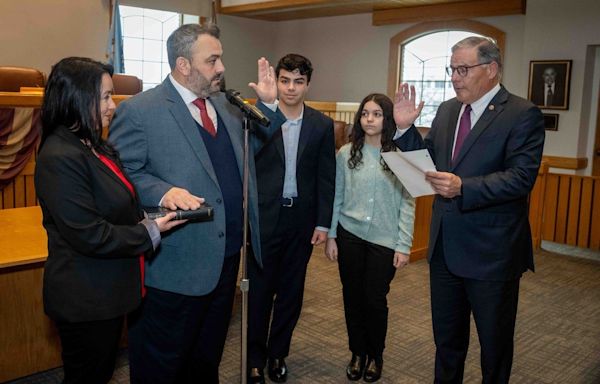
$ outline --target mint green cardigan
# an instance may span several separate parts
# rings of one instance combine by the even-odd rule
[[[351,143],[341,147],[336,157],[336,173],[335,194],[332,221],[328,234],[328,238],[336,238],[338,222],[345,229],[356,236],[366,241],[389,248],[397,252],[409,254],[412,243],[415,209],[415,202],[394,174],[390,171],[384,171],[380,162],[380,149],[369,145],[365,143],[362,149],[363,156],[362,163],[355,169],[348,169]]]

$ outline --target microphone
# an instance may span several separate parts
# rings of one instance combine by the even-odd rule
[[[270,120],[255,106],[247,102],[240,96],[240,92],[236,91],[232,89],[230,89],[225,92],[226,93],[226,97],[230,102],[238,107],[250,118],[256,120],[260,124],[264,126],[270,126]]]

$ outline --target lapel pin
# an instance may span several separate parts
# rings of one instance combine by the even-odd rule
[[[494,105],[489,105],[488,109],[491,111],[493,111],[495,109]]]

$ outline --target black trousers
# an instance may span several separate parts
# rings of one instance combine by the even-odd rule
[[[349,341],[349,347],[353,354],[368,355],[372,357],[382,357],[387,330],[388,316],[387,295],[389,291],[391,282],[395,275],[396,269],[393,265],[394,250],[368,242],[352,234],[339,225],[337,230],[338,262],[340,276],[343,287],[343,296],[345,315]]]
[[[131,383],[148,384],[187,383],[194,384],[219,383],[218,370],[223,351],[233,305],[239,261],[239,253],[232,257],[225,258],[220,278],[216,287],[210,294],[202,296],[188,296],[160,290],[148,287],[146,296],[140,309],[130,321],[129,334],[130,371]]]
[[[248,327],[248,368],[264,367],[267,358],[283,358],[288,356],[293,332],[301,313],[307,267],[313,247],[310,242],[314,229],[299,222],[302,212],[301,207],[281,207],[280,215],[275,233],[266,240],[261,243],[263,269],[261,270],[253,259],[248,262],[248,274],[250,281]]]
[[[448,270],[443,252],[441,236],[439,236],[430,263],[430,280],[433,330],[436,347],[435,368],[435,383],[463,383],[464,364],[469,344],[470,328],[470,314],[473,313],[481,348],[481,367],[484,384],[508,383],[512,365],[514,341],[514,332],[517,309],[519,288],[519,279],[504,281],[487,281],[464,278],[454,275]]]
[[[83,322],[60,322],[56,323],[62,346],[62,356],[64,367],[64,384],[104,384],[109,382],[113,374],[118,346],[123,327],[124,315],[114,319]]]

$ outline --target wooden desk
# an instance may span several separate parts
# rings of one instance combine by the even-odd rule
[[[34,206],[24,208],[6,209],[0,210],[0,269],[22,265],[27,265],[35,263],[44,262],[47,257],[47,236],[42,224],[42,215],[40,206]]]
[[[47,237],[42,225],[42,214],[39,206],[0,210],[0,380],[2,382],[60,366],[62,363],[60,353],[60,343],[58,335],[52,323],[43,311],[42,292],[43,266],[47,256]]]

